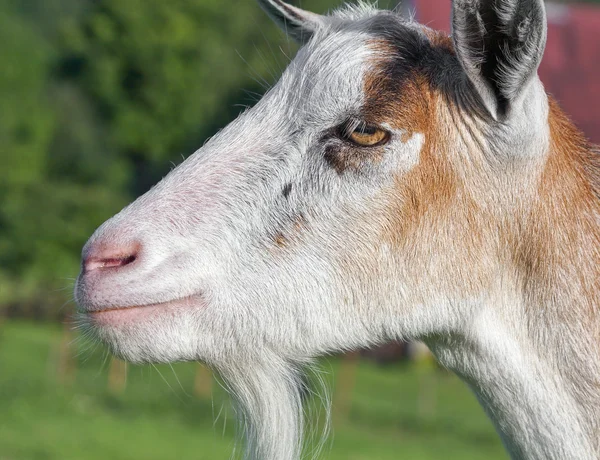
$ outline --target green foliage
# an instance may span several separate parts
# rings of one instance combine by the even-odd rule
[[[59,52],[34,25],[3,2],[0,6],[0,40],[4,60],[0,80],[0,198],[0,306],[28,306],[41,299],[63,303],[71,295],[57,294],[56,289],[70,284],[65,278],[76,274],[79,249],[94,226],[101,222],[107,213],[125,203],[123,189],[127,177],[121,173],[113,174],[119,162],[117,157],[102,158],[98,149],[93,147],[96,130],[92,121],[83,116],[92,110],[77,95],[77,88],[65,88],[53,76],[53,67]]]
[[[216,130],[215,122],[222,122],[231,117],[231,103],[239,99],[236,93],[248,83],[245,65],[237,53],[245,57],[260,76],[269,62],[262,63],[256,57],[258,50],[253,44],[264,42],[261,30],[266,20],[257,5],[251,2],[236,2],[236,15],[219,1],[200,1],[176,0],[169,2],[158,0],[106,0],[97,4],[81,24],[71,24],[65,27],[64,42],[68,62],[77,63],[72,75],[97,104],[110,132],[112,142],[122,151],[136,159],[163,164],[182,150],[187,153],[191,141],[196,143]]]

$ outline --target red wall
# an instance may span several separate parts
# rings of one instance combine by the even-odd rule
[[[600,143],[600,7],[591,5],[575,4],[568,5],[547,3],[547,9],[549,25],[548,32],[548,40],[545,53],[539,72],[540,77],[548,92],[554,96],[573,120],[593,142]],[[413,0],[413,6],[416,11],[416,20],[435,29],[450,31],[451,0]]]

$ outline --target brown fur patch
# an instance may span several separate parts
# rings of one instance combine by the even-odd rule
[[[525,217],[519,226],[515,228],[514,262],[521,277],[523,295],[527,311],[527,324],[530,335],[542,348],[542,353],[549,353],[555,360],[557,355],[569,358],[557,371],[578,385],[573,396],[592,413],[600,408],[597,398],[600,381],[598,362],[600,362],[600,201],[598,197],[600,162],[598,156],[553,99],[549,98],[549,113],[550,143],[547,161],[540,178],[537,199],[531,204]]]
[[[381,238],[403,258],[412,261],[409,270],[416,281],[421,273],[447,293],[447,288],[470,292],[480,290],[496,276],[499,263],[509,272],[514,269],[523,283],[523,291],[531,304],[539,305],[553,296],[566,295],[557,293],[556,287],[569,279],[570,287],[562,286],[579,305],[588,305],[587,314],[599,315],[600,299],[600,159],[554,101],[550,100],[549,122],[551,135],[550,153],[546,165],[531,163],[520,165],[517,160],[498,160],[493,165],[473,135],[474,125],[465,124],[464,106],[453,106],[453,99],[446,96],[424,68],[396,69],[403,61],[394,62],[395,47],[385,40],[377,40],[371,45],[378,51],[373,73],[365,79],[366,103],[363,110],[364,121],[376,124],[388,123],[396,129],[405,130],[404,141],[417,132],[425,137],[418,165],[406,173],[399,173],[393,186],[384,192],[382,198],[387,204]],[[437,33],[427,32],[432,45],[453,53],[451,41]],[[530,189],[523,196],[508,189],[514,181]],[[560,310],[554,313],[568,322],[572,312]],[[464,139],[472,139],[472,145],[465,144]],[[512,254],[505,261],[504,254]]]
[[[486,150],[485,136],[493,136],[495,127],[491,121],[478,116],[472,106],[458,103],[433,80],[426,68],[393,68],[403,61],[393,62],[393,45],[381,39],[373,44],[380,52],[373,67],[377,69],[365,82],[366,100],[364,118],[379,123],[386,122],[410,134],[418,132],[425,136],[419,163],[407,173],[399,173],[393,185],[383,192],[379,201],[383,203],[381,215],[365,217],[371,221],[383,221],[380,232],[381,245],[390,248],[394,258],[392,267],[407,288],[403,308],[416,307],[437,295],[453,298],[484,298],[497,294],[498,315],[523,324],[528,337],[522,339],[550,364],[561,363],[556,371],[574,383],[573,396],[585,407],[598,407],[600,347],[600,157],[563,113],[554,100],[550,99],[548,120],[550,135],[547,157],[498,155]],[[426,32],[433,46],[447,53],[453,53],[449,40],[431,32]],[[376,256],[362,262],[378,276],[390,267],[380,268]],[[347,270],[359,273],[349,261]],[[505,305],[502,295],[511,295]]]
[[[272,237],[272,241],[275,247],[279,249],[283,249],[289,247],[295,241],[297,241],[302,233],[306,228],[306,217],[302,214],[297,214],[294,219],[289,222],[289,224],[279,231]]]
[[[436,48],[440,48],[445,50],[453,54],[455,53],[454,44],[452,40],[451,36],[447,35],[442,32],[424,27],[422,30],[428,38],[432,46]]]
[[[424,276],[435,284],[439,292],[476,292],[490,280],[481,265],[489,265],[486,249],[486,226],[482,222],[477,204],[467,193],[449,153],[458,136],[454,120],[451,116],[452,110],[458,110],[422,69],[417,68],[408,73],[404,69],[397,70],[392,67],[403,62],[393,63],[395,49],[385,41],[375,43],[380,55],[374,67],[380,69],[365,79],[366,103],[364,109],[364,119],[378,123],[389,123],[394,129],[405,130],[401,140],[405,142],[417,133],[425,137],[420,154],[419,163],[408,172],[398,172],[393,186],[384,192],[382,199],[387,203],[381,237],[383,242],[391,245],[404,261],[409,275],[417,285]],[[439,39],[434,46],[449,46],[446,39]]]
[[[424,132],[429,122],[428,115],[431,109],[431,94],[425,76],[414,69],[407,72],[395,72],[395,48],[386,41],[382,40],[376,40],[370,45],[378,54],[373,66],[376,70],[365,78],[364,89],[366,102],[362,111],[363,118],[366,122],[375,124],[388,123],[396,129],[404,130],[408,133]],[[398,78],[399,73],[403,73],[403,78]],[[401,66],[403,62],[399,60],[397,65]]]
[[[540,182],[538,199],[530,211],[528,224],[520,237],[524,277],[529,284],[529,295],[538,299],[544,298],[569,277],[568,293],[579,298],[572,306],[588,303],[593,311],[586,312],[598,315],[600,287],[600,202],[598,198],[600,163],[598,156],[553,99],[549,98],[550,151]],[[559,316],[572,315],[574,310],[556,311]],[[537,284],[530,282],[537,279]]]
[[[283,235],[284,234],[280,232],[275,235],[274,242],[277,247],[281,248],[285,247],[289,244],[289,240]]]
[[[423,133],[428,132],[431,124],[432,94],[436,92],[436,98],[446,90],[440,82],[438,68],[442,62],[449,58],[457,65],[451,39],[440,33],[425,29],[429,42],[414,32],[406,33],[407,47],[414,48],[408,57],[402,54],[402,45],[383,38],[372,39],[370,46],[377,54],[372,66],[376,70],[365,77],[364,88],[366,102],[360,114],[363,121],[372,125],[390,124],[394,129],[404,130],[401,141],[405,142],[416,132]],[[349,145],[328,147],[325,153],[325,160],[341,175],[348,170],[358,171],[368,163],[380,161],[383,157],[384,146],[365,148]],[[424,52],[424,56],[416,55]]]
[[[396,208],[392,213],[400,218],[389,230],[389,237],[393,240],[398,238],[403,239],[411,227],[415,228],[424,215],[444,208],[447,202],[455,193],[457,183],[447,160],[440,154],[444,149],[443,144],[444,140],[437,109],[439,102],[439,95],[428,81],[426,76],[416,68],[400,82],[396,80],[397,73],[391,68],[390,59],[394,58],[395,49],[384,41],[377,41],[373,46],[377,49],[379,58],[373,67],[381,69],[366,77],[365,84],[366,103],[363,110],[364,118],[375,123],[387,123],[395,129],[404,131],[400,141],[405,142],[417,133],[424,135],[424,144],[421,151],[419,164],[407,173],[396,178],[394,190],[389,191],[389,198]]]

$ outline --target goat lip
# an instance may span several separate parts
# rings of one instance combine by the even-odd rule
[[[168,302],[164,303],[143,305],[136,305],[124,307],[109,308],[87,311],[84,313],[93,316],[97,315],[101,315],[107,313],[123,311],[130,311],[136,309],[148,308],[157,307],[161,305],[168,304]]]
[[[114,315],[125,314],[143,310],[153,310],[170,307],[184,307],[193,305],[193,304],[202,302],[202,296],[198,294],[184,297],[177,298],[162,302],[116,307],[101,307],[94,309],[84,311],[84,314],[88,315],[92,318],[113,314]]]

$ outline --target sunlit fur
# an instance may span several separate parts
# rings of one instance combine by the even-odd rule
[[[81,272],[75,293],[88,328],[116,354],[134,363],[202,359],[218,371],[238,403],[247,460],[294,460],[301,457],[303,441],[302,370],[316,356],[396,339],[421,339],[472,388],[493,421],[513,459],[593,459],[600,455],[599,282],[599,173],[597,156],[545,93],[527,54],[524,67],[516,54],[491,72],[513,72],[503,80],[490,83],[470,52],[456,54],[466,30],[455,31],[454,41],[421,25],[361,4],[320,17],[295,8],[285,21],[286,8],[277,0],[260,2],[281,25],[293,24],[297,38],[310,37],[277,83],[253,108],[245,112],[152,189],[99,228],[84,248],[83,258],[105,250],[125,256],[135,250],[135,261],[124,267]],[[391,133],[388,144],[363,149],[343,139],[343,127],[358,120],[379,126]],[[527,2],[544,12],[540,0],[499,0],[504,22],[511,11],[528,11]],[[536,14],[532,26],[536,37],[528,52],[543,50],[545,30],[544,14]],[[486,8],[491,2],[460,0],[459,7]],[[470,22],[457,20],[454,27],[468,27]]]

